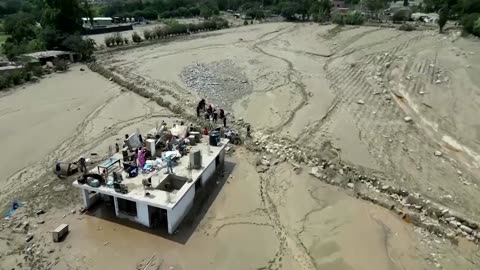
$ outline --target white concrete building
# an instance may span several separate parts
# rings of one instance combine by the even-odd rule
[[[94,28],[98,28],[105,27],[113,25],[114,20],[110,17],[96,17],[92,18],[92,21],[90,21],[90,18],[84,18],[86,17],[82,18],[84,28],[91,28],[93,25]]]
[[[188,214],[194,203],[195,196],[199,191],[203,190],[219,169],[223,169],[225,156],[225,147],[228,143],[228,139],[221,139],[217,147],[209,145],[207,136],[203,136],[202,142],[192,146],[192,151],[200,150],[201,154],[201,169],[189,169],[190,160],[188,156],[181,157],[178,163],[173,169],[174,174],[165,174],[167,168],[145,174],[141,174],[132,178],[128,178],[127,173],[121,168],[122,154],[118,153],[104,163],[113,163],[108,172],[115,171],[122,174],[123,179],[122,183],[128,187],[128,192],[124,194],[117,192],[113,188],[103,185],[97,188],[85,184],[81,184],[77,181],[73,182],[73,186],[78,187],[81,191],[85,208],[89,209],[99,198],[113,200],[116,217],[125,218],[148,227],[154,225],[165,226],[170,234],[174,233],[184,218]],[[141,180],[151,178],[152,183],[151,188],[145,189]],[[100,167],[95,167],[91,172],[98,173]]]

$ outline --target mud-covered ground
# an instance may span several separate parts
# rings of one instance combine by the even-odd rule
[[[180,269],[478,269],[480,260],[476,244],[476,231],[468,236],[474,241],[467,241],[459,228],[454,242],[411,224],[387,209],[355,198],[356,190],[329,185],[308,173],[311,168],[327,167],[343,179],[343,168],[355,168],[383,180],[384,185],[402,188],[478,221],[480,146],[479,93],[480,49],[478,41],[459,37],[455,31],[442,36],[432,31],[403,32],[387,28],[322,26],[311,24],[276,23],[256,25],[201,34],[192,38],[117,52],[99,54],[97,62],[125,80],[130,81],[169,102],[182,107],[190,114],[195,114],[195,104],[201,97],[228,110],[230,123],[241,120],[252,124],[255,139],[248,149],[256,149],[256,154],[240,146],[229,158],[227,173],[219,179],[209,202],[187,221],[175,236],[169,237],[128,224],[119,223],[99,212],[81,215],[70,211],[79,208],[81,201],[68,179],[61,182],[50,175],[48,167],[57,159],[66,159],[93,152],[106,156],[110,145],[124,133],[137,128],[146,129],[161,120],[175,121],[178,117],[155,103],[122,89],[92,72],[75,70],[55,76],[0,98],[0,123],[19,128],[0,135],[11,140],[4,144],[19,158],[25,155],[19,149],[35,148],[28,160],[18,162],[6,157],[2,165],[11,172],[2,184],[2,203],[17,197],[26,203],[14,219],[4,223],[0,236],[5,242],[1,255],[5,268],[28,269],[35,263],[47,269],[98,269],[113,266],[121,269]],[[71,225],[72,232],[62,244],[50,243],[48,231],[64,221]],[[35,237],[25,244],[25,232],[12,233],[14,227],[29,220],[29,231]],[[62,97],[44,118],[38,112],[48,112],[47,101],[51,95]],[[43,143],[39,147],[34,140],[19,140],[34,130]],[[298,156],[302,156],[311,151],[317,158],[302,158],[302,166],[297,165]],[[39,207],[46,208],[46,214],[37,217],[33,212]],[[38,89],[51,89],[58,92],[44,94]],[[29,120],[34,116],[52,121]],[[81,87],[86,82],[93,87]],[[63,127],[63,132],[51,133]]]

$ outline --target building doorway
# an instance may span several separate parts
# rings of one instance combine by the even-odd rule
[[[167,210],[148,205],[148,209],[149,213],[150,225],[151,229],[163,231],[167,232],[168,230],[168,225]]]

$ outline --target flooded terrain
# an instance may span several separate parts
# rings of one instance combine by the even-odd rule
[[[8,128],[0,130],[0,147],[10,154],[1,157],[0,200],[5,213],[11,200],[20,200],[25,204],[8,220],[3,221],[0,233],[0,268],[5,269],[269,269],[395,270],[400,269],[479,269],[476,223],[480,218],[478,203],[480,136],[479,104],[480,82],[476,75],[480,69],[478,41],[459,37],[455,31],[443,36],[431,31],[403,32],[388,28],[282,23],[273,23],[221,30],[175,41],[114,52],[98,52],[96,64],[122,79],[142,88],[153,99],[147,99],[80,65],[20,89],[15,89],[0,97],[0,125]],[[149,130],[160,122],[174,123],[195,115],[195,105],[201,97],[226,109],[228,123],[244,133],[244,123],[252,124],[253,138],[229,152],[225,174],[218,178],[206,202],[199,204],[173,236],[116,219],[108,205],[79,214],[83,199],[71,183],[75,178],[59,179],[51,173],[55,160],[76,161],[82,155],[88,156],[94,164],[110,155],[113,145],[127,133]],[[53,243],[49,232],[62,223],[68,223],[71,231],[62,243]],[[408,209],[415,211],[423,221],[433,218],[435,226],[417,226]],[[468,217],[469,224],[445,221],[450,211]],[[182,114],[177,114],[153,101],[158,96],[170,105],[182,108]],[[426,202],[442,204],[441,215],[433,215]],[[26,222],[33,238],[26,243],[25,232],[15,230]],[[397,201],[381,204],[383,198]],[[416,197],[425,201],[411,203]],[[45,214],[34,214],[42,208]]]

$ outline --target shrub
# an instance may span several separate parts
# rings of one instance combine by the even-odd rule
[[[411,16],[411,11],[407,9],[400,9],[395,12],[392,17],[392,20],[394,23],[403,22],[410,20]]]
[[[144,33],[144,38],[147,40],[151,40],[152,38],[152,30],[147,30],[149,29],[145,30],[144,29],[143,35]]]
[[[175,25],[168,26],[166,29],[168,34],[184,34],[188,32],[187,26],[184,24],[173,24]]]
[[[38,66],[34,66],[30,68],[30,70],[33,74],[34,75],[38,77],[42,76],[43,75],[43,71],[42,67]]]
[[[461,23],[463,27],[464,32],[472,34],[474,33],[474,30],[476,22],[480,17],[480,13],[471,13],[473,14],[469,14],[462,17]]]
[[[9,87],[9,83],[7,79],[7,76],[0,76],[0,90],[5,89]]]
[[[345,20],[346,14],[344,14],[338,13],[334,15],[333,20],[334,23],[340,25],[345,25]]]
[[[172,14],[173,13],[169,11],[165,11],[161,13],[160,16],[162,18],[169,18],[173,17]]]
[[[118,32],[113,35],[115,43],[118,45],[122,45],[124,41],[124,40],[121,33]]]
[[[115,40],[113,36],[106,36],[104,40],[105,40],[105,44],[107,47],[111,47],[115,45]]]
[[[159,26],[155,27],[152,31],[152,38],[161,38],[165,36],[166,34],[166,32],[163,27],[160,27]]]
[[[193,23],[187,25],[187,27],[189,32],[195,32],[201,29],[198,27],[201,25],[199,24],[191,24]]]
[[[247,20],[244,20],[243,25],[248,25],[249,24]]]
[[[79,35],[70,35],[62,42],[62,46],[70,51],[76,52],[76,53],[80,54],[82,59],[85,60],[91,60],[95,49],[95,42],[93,39],[87,38],[83,38]]]
[[[476,20],[473,30],[473,34],[480,37],[480,17]]]
[[[360,25],[364,23],[364,17],[361,13],[354,11],[353,12],[349,12],[345,17],[345,24],[350,25]]]
[[[403,24],[399,27],[399,30],[406,31],[412,31],[416,30],[416,27],[414,25],[405,23]]]
[[[364,18],[362,14],[358,12],[353,11],[346,14],[342,14],[338,13],[333,17],[333,22],[339,25],[360,25],[364,23]]]
[[[14,71],[10,76],[11,80],[14,85],[19,85],[23,83],[25,79],[25,72],[21,71]]]
[[[204,28],[210,30],[212,30],[216,28],[216,23],[214,21],[208,20],[210,21],[205,21],[203,24]]]
[[[183,17],[191,16],[190,10],[185,7],[179,7],[176,11],[178,16]]]
[[[213,28],[217,29],[221,29],[228,28],[228,21],[224,19],[219,17],[215,17],[212,21],[215,23],[215,27]]]
[[[62,59],[56,59],[53,64],[54,64],[55,70],[56,71],[67,71],[68,69],[68,65],[67,61],[66,61]]]
[[[32,72],[25,72],[24,78],[26,82],[27,81],[28,82],[29,80],[30,82],[33,76]]]
[[[189,13],[193,16],[199,16],[200,14],[200,9],[197,7],[193,7],[189,8]]]
[[[133,33],[132,34],[132,41],[135,43],[139,43],[143,40],[142,39],[138,34],[139,33],[135,32]]]

